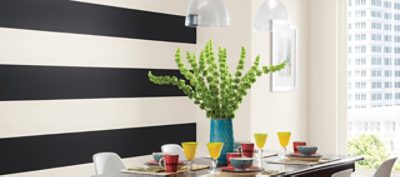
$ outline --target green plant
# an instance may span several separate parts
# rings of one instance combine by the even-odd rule
[[[397,162],[395,165],[394,169],[396,170],[394,171],[400,171],[400,162]]]
[[[358,167],[360,167],[366,169],[375,169],[379,167],[383,161],[387,159],[389,156],[389,154],[385,147],[383,142],[380,139],[373,135],[365,134],[363,134],[356,138],[355,138],[348,142],[348,150],[351,155],[356,155],[363,156],[365,160],[357,162]]]
[[[180,72],[185,79],[180,79],[175,76],[154,76],[151,71],[148,74],[150,81],[156,84],[163,85],[172,85],[176,86],[181,90],[202,109],[205,110],[208,118],[234,118],[235,113],[247,92],[256,81],[256,79],[262,75],[278,71],[284,68],[286,64],[286,62],[273,66],[274,65],[259,67],[260,56],[256,57],[255,61],[247,73],[243,74],[246,55],[246,50],[242,46],[240,59],[234,75],[231,74],[227,63],[227,52],[226,48],[219,47],[218,54],[218,63],[214,53],[212,41],[209,41],[201,52],[198,61],[195,53],[186,52],[186,58],[191,68],[186,67],[181,58],[181,50],[177,49],[175,56],[175,62],[176,62]]]

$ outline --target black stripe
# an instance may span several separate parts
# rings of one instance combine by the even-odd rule
[[[60,32],[119,37],[153,40],[192,43],[196,43],[196,29],[184,27],[184,17],[180,16],[149,12],[101,5],[97,5],[66,0],[0,0],[0,27],[5,27],[23,29]]]
[[[112,130],[88,132],[48,135],[4,139],[0,139],[0,175],[28,171],[88,163],[92,161],[92,155],[98,152],[108,151],[117,153],[123,158],[150,154],[159,151],[162,144],[173,143],[179,143],[185,141],[196,141],[196,123],[190,124],[173,125],[152,127]]]
[[[0,65],[0,101],[19,100],[41,100],[64,99],[79,99],[102,98],[137,97],[177,96],[183,96],[184,94],[174,86],[166,85],[162,86],[151,83],[148,79],[147,73],[150,69],[135,69],[113,68],[68,67],[50,66],[7,65]],[[179,70],[162,70],[151,69],[155,74],[166,75],[173,75],[180,76]]]

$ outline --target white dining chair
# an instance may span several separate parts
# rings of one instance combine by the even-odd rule
[[[179,156],[179,160],[181,161],[185,161],[186,159],[186,158],[184,154],[183,148],[180,145],[176,144],[166,144],[161,146],[161,151],[165,154],[178,154]]]
[[[392,169],[393,166],[397,159],[397,157],[396,157],[389,159],[382,163],[380,167],[377,170],[374,175],[374,177],[390,177]]]
[[[121,170],[126,169],[126,168],[120,157],[120,156],[115,153],[109,152],[101,152],[103,153],[98,153],[94,155],[93,156],[93,163],[94,161],[96,175],[103,175],[118,174]]]
[[[344,170],[336,173],[331,176],[332,177],[351,177],[351,175],[353,171],[353,169],[346,169],[348,170]]]

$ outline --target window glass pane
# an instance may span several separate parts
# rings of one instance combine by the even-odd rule
[[[373,170],[378,166],[372,164],[380,164],[382,161],[391,156],[400,156],[400,0],[348,0],[347,17],[348,36],[347,37],[348,52],[347,61],[347,83],[348,135],[348,150],[350,154],[357,154],[361,148],[354,148],[356,142],[379,142],[376,144],[371,144],[367,143],[363,146],[382,146],[382,152],[381,156],[376,156],[366,159],[369,162],[359,165],[363,168]],[[393,168],[400,172],[400,164]],[[369,147],[364,147],[367,151]]]

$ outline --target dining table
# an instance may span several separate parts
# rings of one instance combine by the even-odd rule
[[[168,175],[167,176],[177,177],[202,176],[206,177],[209,176],[239,176],[266,176],[289,177],[331,177],[331,175],[335,173],[343,170],[352,169],[355,171],[355,162],[363,160],[363,157],[358,156],[336,155],[330,155],[330,157],[334,157],[336,159],[331,161],[323,163],[313,165],[295,164],[291,164],[273,163],[274,159],[283,158],[280,156],[275,156],[263,158],[263,166],[264,170],[277,171],[281,171],[281,173],[277,175],[267,175],[260,173],[256,174],[236,173],[226,173],[222,172],[215,175],[216,174],[211,175],[208,169],[204,170],[195,171],[191,174],[187,173],[182,173],[178,174]],[[119,172],[121,173],[102,175],[94,175],[91,177],[150,177],[154,176],[155,177],[160,175],[135,174],[133,173]],[[194,161],[195,164],[209,165],[211,164],[210,159],[206,158],[199,158]]]

